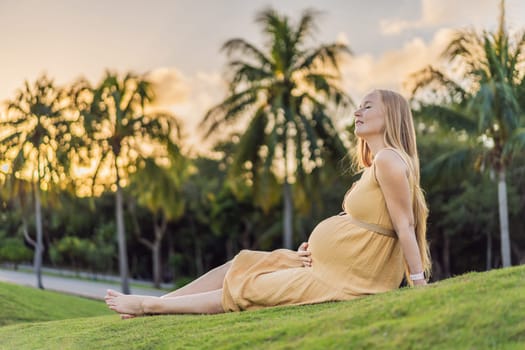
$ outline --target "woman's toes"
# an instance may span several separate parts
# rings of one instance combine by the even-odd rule
[[[107,291],[107,295],[110,296],[119,296],[124,294],[111,289],[108,289]]]

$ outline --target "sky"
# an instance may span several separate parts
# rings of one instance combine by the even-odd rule
[[[0,0],[0,101],[12,98],[25,80],[33,81],[45,71],[58,84],[67,84],[82,76],[97,84],[106,69],[122,72],[148,73],[148,77],[157,84],[157,107],[171,111],[184,121],[185,128],[191,142],[198,143],[196,127],[207,109],[220,102],[226,93],[224,79],[226,58],[219,48],[230,38],[241,37],[261,47],[263,41],[259,26],[253,21],[258,11],[270,6],[298,21],[304,9],[311,8],[321,11],[314,43],[345,42],[354,53],[342,66],[344,88],[356,102],[373,88],[389,88],[403,92],[403,84],[410,74],[430,64],[439,64],[439,56],[455,30],[469,28],[495,30],[499,14],[499,0],[258,0],[110,0],[81,1],[77,0]],[[525,0],[506,0],[507,24],[511,31],[525,30]]]

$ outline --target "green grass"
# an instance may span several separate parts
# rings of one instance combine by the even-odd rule
[[[108,312],[104,302],[66,295],[51,291],[42,290],[5,283],[0,282],[0,327],[14,323],[48,321],[112,314]],[[2,347],[0,340],[0,350]]]
[[[330,303],[297,307],[282,307],[257,311],[207,316],[166,316],[146,317],[122,321],[115,315],[45,322],[25,323],[0,327],[0,348],[15,349],[53,349],[57,348],[74,349],[98,348],[103,349],[155,349],[160,348],[189,349],[397,349],[525,349],[525,265],[484,273],[470,273],[421,288],[408,288],[346,302]],[[53,302],[48,308],[63,307]],[[32,300],[24,300],[24,305],[30,305]],[[34,293],[32,289],[20,293]],[[2,297],[0,307],[6,301]]]

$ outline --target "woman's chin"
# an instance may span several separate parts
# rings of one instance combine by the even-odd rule
[[[357,128],[355,128],[354,131],[355,136],[363,138],[362,137],[365,135],[362,130],[360,130]]]

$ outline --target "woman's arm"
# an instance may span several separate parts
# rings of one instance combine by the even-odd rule
[[[394,151],[388,150],[381,150],[376,156],[374,160],[375,166],[376,177],[385,199],[389,214],[398,237],[411,274],[419,273],[423,271],[421,257],[415,234],[413,210],[412,207],[412,197],[408,177],[408,171],[407,166],[403,159]],[[425,279],[413,281],[415,285],[419,285],[426,284]]]

